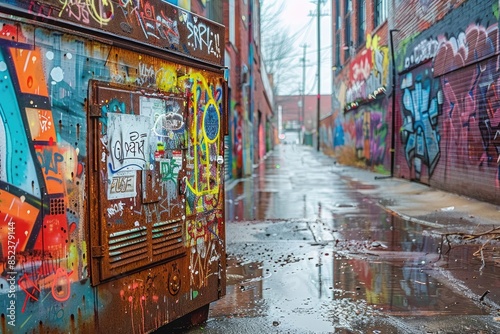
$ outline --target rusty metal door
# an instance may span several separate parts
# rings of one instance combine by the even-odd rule
[[[90,137],[93,160],[90,185],[91,213],[90,225],[92,262],[94,266],[92,274],[93,284],[148,266],[184,253],[183,229],[185,217],[184,195],[179,186],[184,177],[185,163],[186,131],[185,118],[185,101],[182,97],[170,95],[166,96],[93,81],[90,112],[92,128]]]

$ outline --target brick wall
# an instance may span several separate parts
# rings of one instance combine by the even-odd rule
[[[401,32],[398,53],[398,112],[401,116],[397,127],[401,129],[397,154],[397,176],[417,180],[435,187],[500,204],[500,188],[497,162],[500,146],[500,109],[498,84],[500,73],[497,69],[499,60],[497,1],[477,1],[471,0],[448,4],[444,1],[434,2],[432,6],[414,16],[397,15],[398,28]],[[412,34],[418,28],[420,33]]]
[[[367,167],[388,172],[392,167],[396,177],[410,179],[449,191],[500,204],[499,154],[500,150],[500,87],[498,19],[499,13],[499,0],[479,0],[431,1],[409,0],[390,1],[388,21],[378,27],[374,26],[373,0],[366,0],[367,37],[365,46],[358,45],[352,54],[340,54],[342,68],[333,73],[333,105],[334,117],[322,121],[322,146],[341,160],[351,161],[358,166],[361,161]],[[353,1],[353,11],[351,15],[353,39],[357,31],[357,1]],[[392,75],[392,56],[390,50],[390,32],[393,28],[396,75]],[[377,85],[385,89],[384,93],[371,102],[370,93]],[[394,118],[395,161],[393,166],[390,152]],[[334,35],[336,30],[336,0],[332,0]],[[344,18],[344,1],[340,1],[340,9]],[[397,83],[392,91],[393,77]]]

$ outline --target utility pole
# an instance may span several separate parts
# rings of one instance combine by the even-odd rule
[[[302,91],[301,102],[302,100],[301,107],[301,114],[299,119],[300,133],[299,140],[300,138],[300,143],[303,144],[304,130],[303,132],[304,127],[305,111],[305,83],[306,55],[306,50],[308,46],[307,44],[300,45],[303,49],[303,58],[301,59],[302,63]]]
[[[252,166],[256,157],[256,146],[258,149],[259,146],[257,133],[256,126],[254,119],[254,75],[254,64],[253,66],[254,51],[253,44],[254,46],[253,23],[253,7],[253,0],[248,1],[248,39],[249,47],[248,56],[249,78],[249,86],[248,100],[249,110],[248,119],[250,123],[251,128],[250,133],[250,162],[248,172],[250,176],[252,173]]]
[[[317,124],[316,128],[317,140],[317,151],[321,150],[320,149],[320,114],[321,92],[321,49],[321,43],[320,20],[321,16],[326,15],[321,13],[321,4],[326,0],[315,0],[317,7],[316,11],[317,21],[317,77],[318,81],[317,104]]]
[[[317,49],[318,47],[317,54],[317,68],[318,82],[317,105],[317,151],[320,151],[320,113],[321,91],[321,79],[320,81],[321,75],[321,53],[320,49],[321,41],[320,27],[321,9],[320,11],[321,0],[317,0]]]

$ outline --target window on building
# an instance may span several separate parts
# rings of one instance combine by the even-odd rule
[[[344,14],[347,14],[352,11],[352,0],[345,0],[344,7]]]
[[[387,20],[388,14],[388,0],[375,0],[375,11],[374,9],[375,15],[374,14],[375,20],[375,26],[379,26],[380,25],[385,21]]]
[[[358,36],[357,41],[357,45],[359,46],[364,44],[365,42],[366,28],[366,0],[358,0],[357,13],[358,28],[357,35]]]
[[[351,19],[350,12],[345,18],[344,40],[344,58],[346,59],[350,57],[350,54],[352,45],[351,24]]]
[[[340,0],[336,0],[335,5],[336,24],[336,29],[338,30],[342,28],[342,18],[340,10]]]
[[[336,33],[335,44],[335,65],[338,69],[340,67],[341,45],[341,35],[339,30],[338,29]]]
[[[234,45],[236,44],[235,33],[235,20],[236,16],[235,11],[235,0],[229,0],[229,41]]]
[[[335,66],[339,67],[341,59],[340,60],[341,52],[341,47],[342,41],[341,36],[342,24],[342,17],[341,8],[340,6],[341,0],[336,0],[335,3],[335,12],[334,14],[336,18],[335,25],[335,38],[334,42],[335,48],[334,62]]]
[[[345,59],[349,58],[350,54],[350,50],[349,46],[353,45],[352,44],[351,20],[352,4],[352,0],[344,0],[344,39],[343,47],[344,53],[344,59]]]

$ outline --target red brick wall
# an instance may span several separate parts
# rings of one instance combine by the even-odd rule
[[[500,150],[500,140],[496,137],[500,132],[500,103],[499,96],[500,73],[497,69],[499,60],[498,21],[496,15],[498,0],[470,1],[430,1],[427,7],[422,6],[422,2],[402,1],[396,16],[398,26],[397,61],[398,79],[397,92],[397,125],[398,133],[396,153],[396,176],[415,180],[442,189],[500,204],[500,187],[498,159]],[[416,15],[404,14],[409,9]]]
[[[329,152],[353,155],[345,161],[365,162],[366,167],[388,171],[394,168],[395,176],[410,179],[456,193],[500,203],[500,182],[498,161],[500,150],[500,73],[498,67],[500,50],[498,28],[498,0],[421,1],[417,0],[388,1],[396,8],[390,8],[387,22],[378,27],[374,26],[373,0],[366,0],[367,45],[356,45],[350,54],[341,53],[339,61],[343,68],[335,70],[333,78],[333,118],[325,120],[322,125],[322,146]],[[340,42],[336,40],[336,0],[332,0],[334,52],[337,43],[350,43],[343,40],[345,25],[343,20]],[[353,0],[353,10],[351,14],[352,41],[357,41],[357,1]],[[399,30],[394,32],[395,67],[396,75],[393,75],[390,35],[392,29]],[[385,94],[373,101],[369,93],[377,86],[385,88]],[[394,137],[395,145],[395,160],[392,166],[391,141]],[[341,15],[344,19],[344,1],[340,1]],[[393,77],[397,83],[392,87]]]

